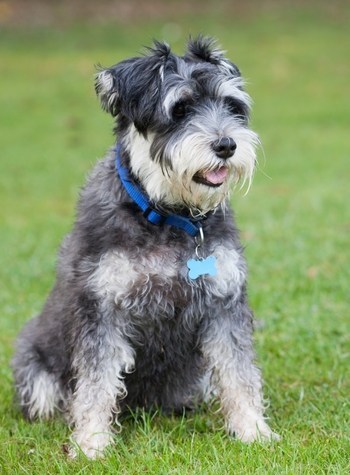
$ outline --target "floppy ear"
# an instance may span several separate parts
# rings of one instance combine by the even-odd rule
[[[107,112],[111,113],[114,116],[118,115],[124,98],[125,100],[127,82],[129,77],[131,77],[133,72],[134,67],[141,58],[132,58],[121,62],[109,68],[104,69],[100,68],[95,80],[95,91],[100,100],[102,108]]]
[[[228,75],[237,77],[240,76],[240,72],[237,66],[230,61],[224,56],[224,52],[218,46],[215,40],[212,38],[199,35],[197,38],[189,38],[187,53],[185,54],[185,58],[195,61],[204,62],[208,62],[217,66],[224,73]]]
[[[165,44],[155,43],[155,48],[149,50],[149,54],[145,56],[128,59],[110,68],[100,70],[96,77],[95,88],[97,94],[101,102],[102,108],[114,116],[120,114],[132,121],[140,132],[145,132],[154,115],[154,113],[160,95],[162,71],[165,62],[170,53],[170,49]]]
[[[104,69],[99,72],[96,76],[95,83],[95,89],[96,93],[100,100],[103,110],[110,113],[114,116],[118,115],[119,109],[119,95],[116,78],[114,76],[112,69]]]

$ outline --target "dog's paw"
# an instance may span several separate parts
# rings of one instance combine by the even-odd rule
[[[265,427],[257,427],[248,429],[240,433],[236,432],[236,436],[241,442],[246,443],[261,442],[261,443],[277,441],[280,440],[280,436],[272,431],[265,423]]]
[[[262,443],[267,442],[271,442],[280,440],[280,436],[272,431],[264,419],[260,419],[251,421],[239,424],[235,424],[234,427],[230,427],[228,431],[231,435],[235,435],[236,438],[242,442],[245,443],[261,442]]]
[[[77,434],[73,434],[73,443],[66,450],[67,454],[69,458],[73,459],[77,458],[80,454],[84,454],[87,458],[92,459],[103,458],[105,449],[113,442],[113,438],[111,434],[107,433],[96,433],[91,435],[82,437],[81,435]]]

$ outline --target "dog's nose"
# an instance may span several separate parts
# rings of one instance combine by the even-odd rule
[[[212,148],[217,156],[220,158],[225,159],[230,158],[234,154],[237,147],[236,142],[230,137],[223,137],[212,143]]]

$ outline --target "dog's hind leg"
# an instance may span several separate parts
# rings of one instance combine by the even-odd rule
[[[65,401],[64,392],[57,371],[50,369],[49,357],[46,353],[44,348],[40,346],[40,339],[37,330],[39,326],[38,318],[29,322],[23,330],[17,341],[17,349],[12,362],[14,373],[16,392],[18,401],[25,415],[31,420],[37,418],[42,419],[46,419],[52,416],[57,408],[63,406]]]

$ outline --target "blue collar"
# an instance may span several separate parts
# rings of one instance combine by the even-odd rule
[[[163,214],[153,208],[147,196],[141,191],[139,186],[135,183],[131,177],[128,169],[121,164],[121,160],[120,153],[121,145],[117,143],[116,150],[116,158],[115,162],[117,171],[121,181],[130,198],[137,204],[142,211],[145,218],[151,223],[155,225],[160,225],[167,224],[183,230],[193,237],[197,236],[203,224],[193,219],[179,215],[167,214]]]

